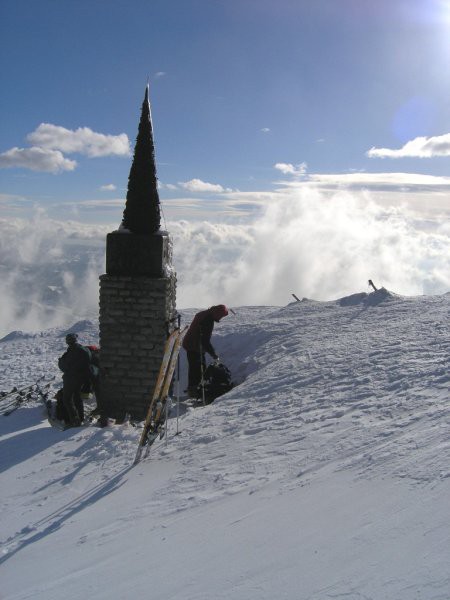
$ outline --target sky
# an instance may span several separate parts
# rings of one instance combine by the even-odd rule
[[[326,299],[364,284],[370,274],[395,285],[400,293],[441,293],[449,290],[450,142],[450,0],[234,0],[0,0],[0,66],[4,83],[0,100],[0,229],[9,262],[0,265],[19,277],[23,274],[22,245],[25,231],[42,232],[25,267],[45,261],[40,244],[48,245],[51,230],[64,236],[50,253],[70,261],[66,241],[75,237],[100,251],[105,233],[120,226],[142,99],[149,82],[163,224],[175,237],[175,266],[179,275],[179,298],[184,306],[202,305],[228,293],[230,302],[280,303],[289,295],[267,273],[303,273],[292,281],[297,293]],[[199,278],[185,259],[193,243],[205,269],[222,279],[232,272],[235,280],[215,287]],[[263,293],[256,295],[254,283],[236,278],[236,272],[250,271],[265,283]],[[263,263],[254,256],[255,249],[268,244],[272,251]],[[331,276],[329,259],[342,251],[344,257]],[[348,276],[350,254],[359,262]],[[102,271],[103,256],[94,266]],[[287,234],[280,243],[280,226]]]

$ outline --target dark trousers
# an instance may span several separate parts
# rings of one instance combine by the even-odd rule
[[[75,380],[63,380],[63,403],[70,421],[71,422],[77,419],[83,420],[84,416],[84,408],[81,393],[82,382]]]
[[[188,371],[188,387],[191,392],[195,390],[201,382],[202,372],[202,364],[204,369],[206,368],[205,359],[205,355],[198,352],[191,351],[187,351]]]

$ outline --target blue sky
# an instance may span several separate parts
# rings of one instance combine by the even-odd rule
[[[178,277],[178,301],[180,308],[213,304],[284,304],[292,294],[323,300],[361,291],[369,278],[401,295],[445,293],[450,289],[450,0],[0,0],[0,66],[3,84],[0,99],[0,291],[3,307],[2,330],[56,322],[48,310],[48,298],[67,314],[69,301],[79,316],[98,309],[98,275],[104,271],[104,234],[117,228],[121,222],[132,155],[145,88],[149,80],[163,223],[174,237],[174,262]],[[24,293],[32,309],[20,308]]]
[[[355,173],[396,173],[446,177],[450,170],[450,1],[446,0],[276,0],[1,0],[1,64],[3,87],[1,96],[0,171],[3,210],[8,212],[11,203],[17,216],[37,203],[56,215],[65,203],[91,202],[91,211],[76,214],[79,220],[109,222],[120,214],[119,207],[111,213],[108,202],[124,198],[131,159],[126,148],[133,147],[145,84],[149,80],[162,201],[194,199],[204,207],[238,192],[272,191],[280,179],[323,183],[322,175],[346,175],[332,184],[390,189],[409,185],[408,178],[355,179]],[[62,153],[57,162],[41,163],[42,156],[29,156],[31,147],[39,148],[44,138],[40,133],[47,133],[46,151]],[[450,180],[416,179],[410,181],[413,192],[421,186],[449,190]],[[428,156],[423,156],[424,139],[398,157],[393,156],[418,137],[430,138]],[[93,142],[97,149],[86,150],[88,132],[108,137]],[[61,146],[61,135],[78,139],[76,146]],[[42,124],[54,126],[48,131],[37,130]]]

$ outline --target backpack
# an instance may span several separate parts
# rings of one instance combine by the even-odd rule
[[[222,363],[210,363],[207,367],[204,374],[205,402],[210,403],[212,402],[218,397],[230,391],[233,387],[230,370]]]
[[[91,364],[98,368],[100,367],[100,349],[98,346],[94,345],[85,346],[90,350],[91,354]]]
[[[84,347],[89,350],[90,354],[89,374],[89,378],[83,384],[81,388],[81,396],[83,400],[89,400],[94,389],[94,383],[98,380],[100,369],[100,348],[95,345],[88,345]]]

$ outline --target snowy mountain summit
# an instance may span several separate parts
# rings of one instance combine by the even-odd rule
[[[154,444],[147,459],[132,468],[140,430],[126,423],[102,429],[86,427],[61,432],[50,427],[40,404],[27,404],[7,417],[0,416],[1,512],[1,564],[2,600],[74,600],[87,595],[92,600],[115,600],[142,597],[183,600],[272,600],[276,598],[298,600],[448,600],[450,596],[450,532],[448,505],[450,494],[449,322],[450,295],[402,297],[383,289],[368,294],[359,293],[327,303],[306,299],[281,307],[241,307],[216,326],[213,339],[217,352],[233,373],[235,389],[205,408],[173,407],[167,438]],[[63,328],[41,332],[38,336],[14,335],[2,341],[0,391],[32,382],[42,375],[59,377],[57,358],[64,350]],[[98,343],[96,324],[86,320],[79,329],[81,343]],[[189,323],[194,311],[183,311],[183,322]]]

